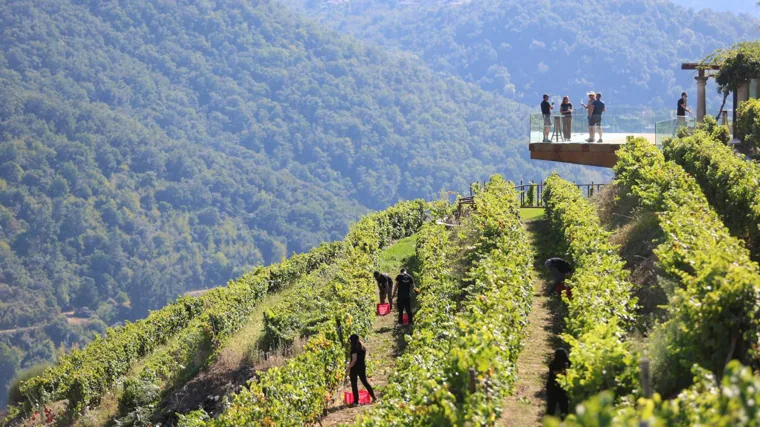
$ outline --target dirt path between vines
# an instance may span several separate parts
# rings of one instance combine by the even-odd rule
[[[394,306],[394,311],[388,315],[376,317],[370,334],[364,341],[367,347],[368,381],[373,388],[378,399],[382,399],[383,391],[395,369],[397,359],[404,351],[406,344],[404,336],[412,333],[412,326],[396,328],[398,317]],[[402,239],[382,253],[379,262],[378,270],[390,274],[393,278],[404,265],[416,279],[416,256],[415,251],[416,235]],[[373,405],[359,405],[352,407],[345,405],[343,399],[344,392],[351,392],[351,386],[348,380],[333,395],[333,400],[328,407],[325,416],[317,423],[322,426],[332,426],[353,423],[359,415]],[[364,390],[363,385],[359,381],[359,390]],[[413,310],[417,308],[413,299]]]
[[[533,279],[534,294],[532,308],[528,318],[527,335],[525,345],[517,361],[518,379],[515,394],[506,399],[500,425],[516,427],[542,425],[542,418],[545,414],[546,404],[545,386],[548,372],[548,363],[551,359],[555,348],[561,345],[557,335],[561,318],[561,302],[551,294],[550,282],[544,271],[543,261],[551,256],[548,252],[549,223],[543,219],[526,222],[525,225],[531,237],[536,255],[534,264]]]
[[[375,391],[377,398],[382,399],[383,391],[395,369],[396,360],[403,352],[405,345],[404,334],[411,333],[411,327],[396,328],[397,314],[394,307],[394,312],[385,316],[378,316],[374,323],[372,332],[365,342],[367,349],[367,359],[369,364],[368,381]],[[370,405],[361,405],[350,407],[344,404],[343,399],[344,392],[351,392],[350,381],[346,381],[343,387],[333,394],[333,400],[327,410],[327,414],[321,421],[321,426],[332,426],[353,423],[359,415],[372,406]],[[364,390],[363,385],[359,381],[359,390]]]

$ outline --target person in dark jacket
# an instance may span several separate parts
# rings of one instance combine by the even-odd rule
[[[355,406],[359,401],[358,380],[360,380],[369,393],[373,403],[376,399],[373,388],[371,386],[368,382],[366,376],[366,348],[357,334],[352,334],[349,338],[350,342],[351,356],[351,360],[347,366],[347,372],[350,378]]]
[[[392,307],[392,301],[393,279],[387,274],[376,271],[373,274],[378,286],[379,295],[381,304],[385,304],[387,298]]]
[[[564,291],[569,300],[571,297],[571,290],[565,283],[565,279],[573,274],[573,268],[568,262],[561,258],[555,257],[545,261],[545,267],[549,270],[553,277],[553,287],[556,293],[560,294]]]
[[[561,283],[565,281],[566,277],[568,277],[572,274],[573,270],[572,266],[568,262],[561,258],[557,257],[553,257],[545,261],[545,267],[549,270],[552,275],[554,280],[553,285],[556,286]]]
[[[408,315],[409,324],[411,324],[413,319],[411,304],[411,293],[414,288],[414,281],[411,275],[408,274],[406,269],[401,268],[401,272],[396,278],[396,285],[393,291],[393,297],[397,296],[398,318],[398,324],[403,325],[403,314],[405,310]]]
[[[560,417],[563,419],[569,412],[569,397],[567,393],[559,384],[557,380],[558,375],[564,375],[566,371],[571,365],[567,351],[561,347],[555,350],[554,358],[549,365],[549,374],[546,387],[547,391],[547,415],[555,415],[556,411],[556,406],[559,405],[560,409]]]

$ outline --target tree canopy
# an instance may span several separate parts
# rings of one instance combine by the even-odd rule
[[[267,0],[172,1],[12,0],[0,4],[0,317],[0,340],[9,346],[8,355],[22,349],[22,360],[2,366],[7,372],[47,359],[122,320],[140,318],[186,291],[220,285],[254,266],[278,261],[289,253],[305,251],[321,242],[339,239],[360,215],[402,199],[434,196],[443,189],[466,190],[469,183],[499,171],[511,179],[537,180],[547,174],[551,164],[529,164],[526,142],[528,108],[449,76],[440,76],[410,54],[390,54],[309,22]],[[560,166],[566,175],[599,180],[601,173],[578,167]]]
[[[747,15],[690,9],[665,1],[637,0],[570,0],[561,2],[504,0],[464,1],[351,0],[350,5],[319,0],[288,0],[291,4],[342,31],[389,47],[414,52],[433,68],[476,83],[481,87],[531,105],[538,104],[543,93],[566,95],[576,99],[589,90],[602,91],[609,105],[672,107],[682,91],[694,86],[692,75],[680,70],[680,63],[697,61],[713,51],[741,41],[755,39],[760,21]]]

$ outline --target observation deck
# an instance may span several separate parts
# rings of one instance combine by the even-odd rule
[[[685,126],[694,129],[695,119],[691,117],[669,119],[656,122],[654,113],[637,111],[629,114],[604,114],[602,118],[602,143],[597,142],[599,138],[598,132],[595,128],[594,142],[587,142],[589,136],[587,115],[575,114],[568,118],[555,114],[549,118],[549,142],[543,142],[545,119],[542,114],[530,114],[530,139],[529,146],[531,159],[551,161],[612,168],[617,161],[617,151],[626,141],[628,137],[641,137],[659,146],[665,138],[674,136],[678,127]]]

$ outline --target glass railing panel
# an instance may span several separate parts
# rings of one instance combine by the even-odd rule
[[[557,114],[553,114],[546,118],[541,113],[530,114],[530,143],[537,143],[544,142],[544,129],[548,128],[548,142],[557,143],[586,143],[590,137],[589,126],[589,117],[585,114],[574,114],[568,117]],[[604,143],[624,143],[627,136],[639,136],[649,139],[654,143],[655,132],[654,117],[632,109],[630,112],[618,114],[603,114],[601,120],[602,138]],[[594,126],[594,143],[599,140],[598,128]]]
[[[687,128],[690,132],[694,131],[696,124],[696,119],[693,117],[688,116],[684,117],[681,117],[655,122],[655,144],[658,146],[662,146],[664,141],[669,138],[675,137],[679,128],[683,127]]]

